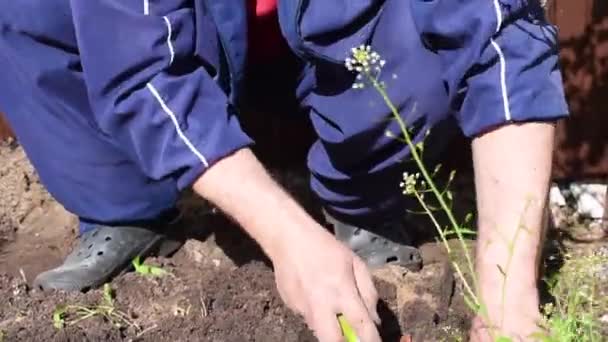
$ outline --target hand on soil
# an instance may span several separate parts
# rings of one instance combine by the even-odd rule
[[[378,295],[372,281],[372,277],[364,262],[351,251],[325,231],[321,229],[309,231],[274,261],[277,286],[281,297],[290,308],[303,316],[309,326],[321,342],[340,342],[344,341],[337,318],[337,314],[343,314],[345,319],[349,322],[361,342],[380,342],[381,340],[376,326],[380,321],[377,310]]]
[[[481,318],[478,317],[474,319],[470,334],[470,342],[484,342],[501,341],[501,339],[507,341],[529,341],[536,340],[535,336],[542,332],[542,331],[538,324],[540,320],[532,319],[520,311],[514,310],[513,309],[503,323],[502,327],[492,329],[488,328]]]
[[[534,335],[542,333],[540,326],[542,319],[539,308],[540,302],[538,291],[535,282],[527,281],[529,274],[523,266],[523,262],[518,262],[519,269],[514,268],[504,282],[500,280],[501,274],[497,266],[493,270],[480,268],[480,292],[482,296],[482,302],[485,307],[486,314],[482,317],[476,317],[473,321],[471,328],[471,342],[500,341],[535,341]],[[494,255],[486,255],[489,257]]]

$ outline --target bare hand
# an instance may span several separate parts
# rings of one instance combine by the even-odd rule
[[[535,335],[542,332],[542,331],[535,320],[520,316],[514,311],[514,315],[508,321],[504,323],[502,327],[496,327],[492,328],[488,327],[482,319],[478,317],[474,319],[470,333],[470,342],[492,342],[501,337],[506,337],[515,342],[518,341],[536,341]]]
[[[355,330],[361,342],[381,342],[376,325],[380,323],[376,308],[378,297],[371,275],[363,261],[319,226],[320,229],[310,230],[300,239],[289,246],[274,262],[277,286],[282,299],[290,308],[303,316],[309,326],[321,342],[333,342],[344,341],[337,319],[337,314],[342,314]]]
[[[362,342],[381,342],[374,322],[380,322],[376,309],[378,296],[366,264],[322,227],[272,179],[249,149],[242,149],[216,163],[199,178],[193,185],[196,192],[216,205],[241,225],[248,234],[256,240],[274,264],[277,286],[282,299],[291,309],[303,315],[310,328],[314,331],[321,342],[336,342],[344,340],[336,316],[341,313],[354,329]]]
[[[548,122],[527,122],[501,126],[486,132],[474,138],[473,143],[476,195],[478,210],[478,231],[476,245],[476,270],[482,302],[486,308],[490,324],[494,329],[482,326],[480,318],[476,320],[471,332],[472,341],[492,341],[486,332],[495,330],[494,337],[504,335],[515,341],[534,341],[530,335],[541,330],[537,325],[539,321],[538,275],[546,218],[546,206],[551,174],[555,124]]]
[[[539,339],[534,337],[543,331],[540,325],[542,319],[539,309],[539,301],[536,287],[530,287],[518,288],[515,286],[509,286],[503,305],[500,295],[491,296],[487,296],[484,302],[487,308],[487,313],[489,317],[489,321],[478,316],[473,321],[470,332],[470,342],[492,342],[501,337],[510,338],[511,341],[535,341]],[[481,285],[483,290],[484,285],[483,278]],[[485,293],[491,293],[487,289]]]

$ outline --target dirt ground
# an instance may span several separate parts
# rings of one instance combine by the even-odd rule
[[[47,194],[21,148],[16,143],[0,143],[0,341],[307,341],[315,340],[301,319],[289,311],[281,302],[275,288],[272,270],[256,245],[221,215],[192,196],[185,194],[180,204],[184,214],[184,227],[190,239],[172,258],[154,258],[145,262],[157,265],[170,272],[168,276],[154,278],[131,272],[119,276],[110,284],[115,294],[115,307],[126,315],[129,323],[118,327],[102,317],[96,317],[59,329],[54,326],[53,313],[62,305],[93,306],[104,298],[101,289],[82,294],[69,294],[58,292],[43,293],[30,287],[31,280],[40,272],[58,264],[75,243],[78,222]],[[409,272],[393,267],[386,267],[375,272],[376,284],[381,295],[380,311],[383,322],[381,329],[385,341],[399,341],[402,336],[411,336],[413,341],[464,341],[470,314],[462,298],[461,284],[455,279],[444,255],[435,243],[427,243],[422,248],[425,267],[420,272]],[[306,176],[288,169],[275,172],[276,178],[306,206],[313,198],[307,191]],[[460,203],[474,201],[466,191],[461,191]],[[568,217],[560,217],[560,225],[569,225]],[[548,246],[555,246],[557,240],[551,240]],[[564,234],[551,234],[554,239]],[[465,182],[465,187],[471,189],[471,184]]]
[[[193,237],[173,257],[152,259],[146,261],[161,266],[172,274],[158,279],[131,272],[121,275],[110,284],[116,295],[116,308],[127,314],[132,325],[118,328],[99,316],[58,330],[53,324],[53,313],[59,305],[94,305],[102,299],[102,290],[96,290],[83,294],[43,293],[28,286],[39,272],[60,263],[75,241],[78,222],[47,194],[21,148],[15,144],[4,144],[0,147],[0,341],[315,341],[302,320],[284,307],[275,289],[272,270],[255,244],[221,216],[187,194],[181,204],[185,214],[184,221]],[[425,246],[425,267],[420,272],[409,273],[397,268],[383,268],[376,273],[376,283],[382,297],[380,311],[383,319],[382,332],[386,341],[398,341],[402,335],[412,335],[415,341],[437,341],[461,335],[466,330],[468,313],[459,293],[459,287],[445,261],[434,245]],[[287,179],[287,185],[294,193],[306,186],[306,178],[287,173],[277,177]],[[299,197],[305,202],[308,195],[304,194]]]

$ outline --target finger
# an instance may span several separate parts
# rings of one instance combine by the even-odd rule
[[[335,310],[322,309],[318,308],[305,317],[308,325],[320,342],[343,342],[343,336],[336,318]]]
[[[350,296],[344,297],[340,302],[342,308],[341,312],[348,323],[352,326],[360,341],[371,342],[381,342],[378,330],[363,301],[358,292],[353,289]]]
[[[353,265],[354,273],[359,293],[365,305],[370,316],[374,321],[376,325],[380,325],[381,321],[378,313],[377,306],[379,298],[377,290],[372,280],[373,278],[366,265],[361,259],[355,259]]]

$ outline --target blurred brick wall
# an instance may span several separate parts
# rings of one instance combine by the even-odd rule
[[[549,0],[548,16],[559,28],[561,63],[566,93],[571,113],[569,118],[560,122],[557,128],[554,174],[555,179],[587,179],[606,180],[608,176],[608,0]],[[467,140],[461,139],[457,144],[453,144],[448,154],[448,163],[454,168],[462,170],[471,169],[471,158]]]
[[[555,176],[559,178],[596,178],[605,179],[608,175],[608,0],[549,0],[552,4],[549,13],[552,21],[558,25],[560,30],[561,60],[565,87],[572,116],[558,126],[556,146]]]

